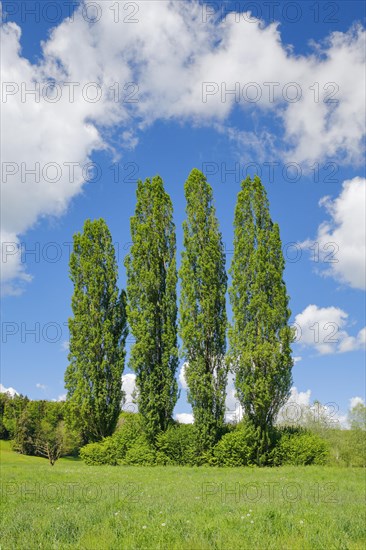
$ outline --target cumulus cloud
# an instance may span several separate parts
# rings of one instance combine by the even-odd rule
[[[215,17],[203,17],[206,7],[197,2],[141,2],[132,24],[124,23],[121,33],[121,19],[127,15],[122,4],[114,1],[99,3],[103,15],[93,24],[87,21],[82,2],[73,15],[55,28],[43,44],[38,63],[31,63],[22,56],[20,45],[21,28],[12,21],[1,26],[3,84],[3,125],[8,129],[2,152],[3,162],[2,211],[1,234],[2,242],[13,243],[3,259],[3,292],[17,295],[31,279],[17,252],[19,237],[45,216],[60,216],[65,212],[71,199],[81,192],[85,183],[91,176],[87,166],[96,151],[109,150],[112,155],[122,148],[132,149],[138,145],[138,133],[158,120],[169,119],[216,127],[223,133],[229,117],[235,108],[241,109],[244,127],[257,109],[267,114],[272,113],[279,126],[276,139],[263,128],[260,134],[227,127],[228,140],[236,140],[244,156],[249,146],[259,153],[263,142],[266,151],[275,149],[284,159],[307,164],[335,156],[338,162],[355,163],[361,162],[364,110],[363,59],[364,30],[357,26],[344,33],[333,33],[309,55],[297,55],[282,41],[278,23],[267,24],[252,17],[227,17],[220,21]]]
[[[7,393],[12,397],[16,396],[14,395],[19,395],[19,394],[15,389],[11,387],[7,388],[0,383],[0,393]]]
[[[284,406],[280,409],[277,420],[278,424],[294,423],[300,422],[305,413],[311,406],[310,400],[311,394],[311,390],[309,389],[304,392],[298,391],[297,387],[292,387],[290,392],[290,396]]]
[[[299,391],[296,387],[292,387],[289,398],[280,411],[277,420],[277,424],[294,425],[306,425],[319,423],[324,427],[335,427],[348,428],[347,415],[341,412],[337,403],[331,402],[323,404],[317,401],[311,402],[311,390]]]
[[[243,409],[240,403],[236,394],[235,383],[235,375],[229,372],[227,385],[226,389],[225,412],[225,418],[227,422],[236,422],[240,421],[243,417]]]
[[[122,387],[124,394],[124,401],[122,409],[125,411],[134,412],[138,412],[138,407],[134,399],[134,395],[136,391],[136,375],[132,373],[129,373],[122,376]]]
[[[311,257],[322,266],[327,266],[320,273],[334,278],[356,289],[366,289],[366,261],[365,257],[366,241],[366,224],[365,215],[366,193],[366,178],[357,177],[350,180],[344,181],[340,195],[333,200],[329,197],[325,197],[320,201],[320,205],[325,206],[330,218],[319,226],[315,239],[307,240],[303,245],[314,248],[314,243],[318,252]]]
[[[302,312],[296,315],[294,325],[296,329],[296,340],[301,346],[315,348],[321,355],[336,353],[341,353],[353,351],[364,348],[365,343],[365,328],[362,329],[354,336],[349,335],[345,328],[347,325],[348,314],[341,309],[333,306],[329,307],[318,307],[317,305],[311,304],[305,308]]]
[[[351,398],[350,397],[349,403],[349,407],[351,411],[354,407],[355,407],[360,404],[365,405],[365,402],[363,398],[356,396]]]
[[[193,414],[189,413],[177,413],[175,416],[175,418],[179,423],[184,424],[192,424],[194,423],[194,419]]]
[[[39,390],[45,391],[47,388],[47,386],[43,384],[39,383],[37,383],[36,386],[36,388],[41,389]]]
[[[179,375],[178,377],[179,383],[182,389],[188,389],[188,387],[185,376],[185,371],[187,364],[188,363],[184,363],[181,367],[179,371]]]

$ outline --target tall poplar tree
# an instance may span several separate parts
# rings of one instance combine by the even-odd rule
[[[125,357],[125,342],[127,335],[126,312],[126,299],[124,291],[120,293],[117,286],[118,271],[111,234],[104,220],[100,219],[95,221],[87,220],[84,225],[83,232],[75,234],[73,240],[73,251],[70,258],[70,277],[75,286],[72,301],[73,316],[69,320],[70,342],[69,363],[65,375],[65,384],[67,391],[67,410],[70,423],[79,430],[84,442],[95,441],[112,434],[115,428],[121,408],[122,392],[121,388]]]
[[[213,192],[204,175],[198,169],[193,169],[185,183],[186,213],[187,217],[183,224],[184,234],[184,247],[180,272],[181,284],[180,311],[180,334],[183,345],[183,354],[186,360],[185,375],[188,387],[188,399],[192,406],[197,434],[198,450],[203,452],[209,449],[218,439],[224,423],[227,370],[225,361],[227,321],[225,299],[227,284],[224,247],[213,202]]]
[[[230,351],[230,362],[236,376],[235,383],[238,396],[246,416],[259,430],[261,438],[260,449],[265,450],[268,444],[268,434],[280,408],[288,398],[292,380],[291,372],[293,364],[291,353],[292,331],[288,324],[290,313],[288,305],[289,300],[283,278],[284,262],[278,225],[272,222],[269,211],[269,205],[265,190],[258,176],[252,180],[249,176],[242,184],[237,200],[234,225],[234,252],[230,272],[232,276],[232,284],[229,290],[233,313],[233,323],[229,329]]]
[[[128,320],[135,342],[131,350],[130,367],[136,372],[137,402],[144,421],[146,432],[153,443],[159,432],[165,430],[171,421],[174,407],[178,397],[178,388],[175,376],[178,364],[177,333],[177,306],[176,287],[177,283],[176,260],[176,238],[172,203],[169,195],[165,192],[162,179],[158,175],[151,180],[138,181],[137,200],[135,214],[130,221],[132,245],[125,261],[127,272],[127,293],[128,299],[127,310]]]

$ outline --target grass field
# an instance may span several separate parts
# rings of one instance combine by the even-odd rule
[[[10,443],[1,441],[1,549],[65,549],[69,548],[96,549],[228,549],[365,549],[365,471],[361,469],[345,469],[326,467],[239,468],[233,469],[170,467],[85,466],[80,460],[63,458],[52,468],[45,459],[18,455],[10,450]]]

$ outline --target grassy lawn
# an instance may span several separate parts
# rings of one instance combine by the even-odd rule
[[[239,468],[233,469],[173,467],[144,467],[110,466],[88,467],[78,460],[63,458],[52,468],[45,459],[22,456],[11,451],[9,443],[1,441],[1,550],[42,548],[47,550],[72,548],[93,549],[228,549],[364,549],[366,541],[365,532],[365,471],[361,469],[345,469],[325,467]]]

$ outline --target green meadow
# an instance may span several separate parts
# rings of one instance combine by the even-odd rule
[[[11,449],[9,442],[1,441],[1,550],[14,549],[117,549],[223,549],[336,549],[340,550],[365,548],[365,470],[361,468],[342,468],[322,466],[287,466],[276,468],[252,468],[99,466],[91,467],[77,459],[61,458],[52,468],[46,459],[16,454]]]

